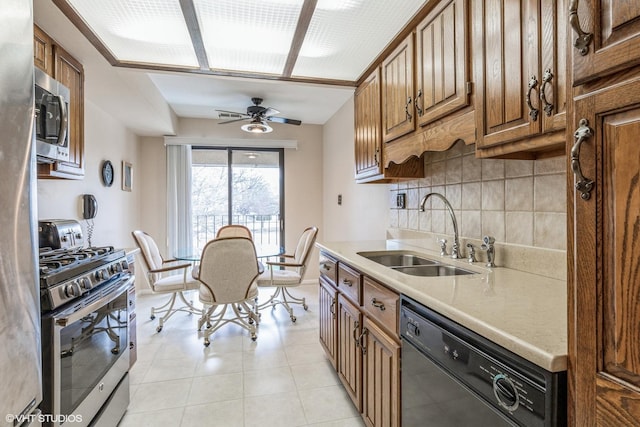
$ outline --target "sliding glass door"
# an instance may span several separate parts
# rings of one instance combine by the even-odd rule
[[[214,238],[219,228],[228,224],[238,224],[246,226],[251,230],[255,242],[259,245],[280,246],[283,240],[284,220],[283,215],[284,199],[283,184],[284,153],[282,149],[208,148],[192,148],[192,181],[193,239],[196,251],[200,252],[208,240]]]

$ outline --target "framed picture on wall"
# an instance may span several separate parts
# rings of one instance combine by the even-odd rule
[[[131,191],[132,189],[132,164],[128,162],[124,161],[122,161],[122,190],[127,191]]]

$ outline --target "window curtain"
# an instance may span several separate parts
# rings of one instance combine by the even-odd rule
[[[192,177],[191,170],[192,164],[191,145],[167,145],[167,201],[168,205],[167,220],[168,228],[167,232],[169,255],[173,257],[179,254],[191,253],[193,249],[192,238],[192,220],[191,189]]]

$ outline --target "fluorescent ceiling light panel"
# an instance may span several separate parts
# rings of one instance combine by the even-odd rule
[[[198,63],[180,6],[179,0],[67,0],[119,61],[127,62],[175,65],[185,67],[198,67]]]
[[[292,73],[293,77],[306,77],[345,80],[356,80],[360,75],[412,17],[424,4],[424,0],[350,0],[345,1],[329,0],[318,0],[317,6]]]
[[[215,70],[235,70],[252,73],[281,74],[284,68],[303,2],[302,0],[259,1],[253,0],[193,0],[196,10],[210,67]]]

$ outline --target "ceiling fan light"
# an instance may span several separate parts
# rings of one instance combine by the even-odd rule
[[[253,120],[251,123],[241,126],[241,130],[252,133],[268,133],[274,131],[271,127],[263,121],[259,120]]]

